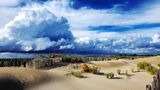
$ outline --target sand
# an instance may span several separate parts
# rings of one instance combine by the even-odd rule
[[[160,63],[160,57],[156,56],[158,57],[139,58],[141,59],[131,60],[120,60],[102,61],[94,61],[92,62],[101,68],[101,72],[105,72],[103,73],[110,72],[114,72],[115,74],[115,79],[108,79],[103,75],[96,75],[89,73],[82,74],[87,77],[85,78],[77,78],[73,76],[67,76],[64,74],[68,72],[67,66],[65,66],[48,70],[44,71],[50,74],[52,77],[52,75],[57,78],[53,80],[52,81],[47,83],[40,86],[37,86],[33,88],[27,89],[30,90],[146,90],[145,87],[146,85],[151,83],[152,79],[153,76],[146,72],[137,72],[132,73],[130,69],[133,68],[134,68],[135,71],[137,71],[136,64],[136,63],[144,61],[148,62],[155,66],[159,63]],[[130,76],[128,77],[124,75],[119,75],[116,73],[117,69],[121,69],[124,73],[127,69]]]
[[[1,67],[0,70],[0,78],[6,78],[11,77],[16,79],[21,82],[24,86],[25,87],[34,86],[41,83],[41,82],[43,83],[44,81],[48,81],[46,80],[50,78],[49,77],[48,73],[45,73],[44,71],[32,69],[19,67],[15,68],[17,67]]]

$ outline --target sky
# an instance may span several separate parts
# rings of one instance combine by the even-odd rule
[[[0,52],[56,52],[62,53],[83,54],[131,54],[160,54],[160,0],[1,0],[0,3]]]

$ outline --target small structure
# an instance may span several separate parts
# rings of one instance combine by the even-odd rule
[[[55,57],[57,58],[36,58],[31,61],[32,62],[27,63],[27,67],[32,68],[38,69],[39,68],[47,67],[51,67],[55,65],[55,64],[60,62],[63,60],[59,57]]]

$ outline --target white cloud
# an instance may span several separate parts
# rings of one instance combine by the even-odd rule
[[[18,14],[19,10],[18,8],[12,8],[0,7],[0,13],[1,11],[0,20],[0,28],[2,28],[10,21]]]
[[[17,42],[16,44],[20,44],[22,46],[19,48],[23,51],[29,51],[36,50],[34,51],[44,50],[49,47],[53,46],[56,42],[52,41],[48,38],[37,38],[37,39],[30,41],[25,41],[27,40],[22,41],[22,40]]]
[[[56,1],[51,1],[44,4],[43,7],[45,7],[53,13],[58,16],[63,16],[67,18],[70,24],[70,29],[75,37],[84,36],[88,37],[89,36],[97,32],[89,32],[88,30],[88,26],[92,26],[107,25],[116,25],[121,26],[132,25],[136,25],[144,23],[159,23],[160,19],[159,15],[160,17],[159,8],[160,8],[159,4],[155,5],[156,4],[151,5],[144,9],[140,11],[135,12],[121,13],[113,9],[99,10],[84,8],[78,10],[72,9],[74,8],[69,7],[68,2],[69,4],[69,0],[54,0]],[[159,29],[160,28],[155,28],[157,29],[152,30],[152,35],[158,31]],[[142,36],[144,31],[145,30],[139,30],[139,34],[140,32]],[[137,34],[134,30],[133,32],[128,32],[126,33]],[[151,31],[147,30],[145,31],[148,33]],[[99,33],[95,36],[100,36]],[[113,36],[112,37],[116,36],[113,34]],[[114,32],[109,32],[112,33]]]
[[[43,8],[32,8],[21,12],[11,21],[7,24],[5,26],[2,30],[0,30],[1,35],[0,38],[0,43],[4,43],[1,47],[5,47],[6,45],[6,50],[10,49],[7,45],[13,44],[12,45],[16,48],[23,51],[44,50],[50,47],[54,47],[55,42],[59,43],[63,43],[68,40],[68,41],[73,39],[73,37],[71,33],[68,29],[69,29],[69,25],[67,20],[66,19],[62,17],[58,17],[48,11],[47,9]],[[58,42],[62,40],[63,39],[64,39],[63,42]],[[4,41],[5,39],[5,42]]]
[[[19,2],[19,0],[0,0],[0,7],[9,7],[16,6]]]
[[[59,49],[61,50],[65,49],[63,50],[70,49],[74,49],[74,45],[72,44],[68,44],[70,45],[61,45]]]
[[[154,35],[153,35],[151,43],[160,43],[160,34],[156,34]]]
[[[75,41],[76,42],[75,44],[76,48],[78,48],[80,50],[84,50],[91,51],[92,53],[93,49],[95,51],[106,53],[144,53],[142,54],[147,53],[145,54],[150,53],[154,53],[156,50],[156,52],[160,50],[159,46],[158,48],[157,45],[157,43],[151,43],[151,41],[152,41],[150,37],[146,37],[134,35],[128,35],[123,37],[122,37],[118,39],[119,38],[113,39],[103,39],[105,38],[99,39],[94,39],[86,37],[87,38],[80,38]]]
[[[12,51],[16,50],[21,51],[33,51],[46,50],[48,49],[53,51],[56,50],[67,50],[84,51],[92,52],[93,51],[107,53],[146,53],[159,52],[160,48],[157,43],[159,43],[159,36],[154,34],[159,32],[159,28],[153,29],[151,34],[150,31],[152,30],[143,30],[127,32],[128,33],[108,32],[88,31],[88,26],[109,25],[120,25],[118,26],[132,25],[144,23],[155,23],[159,22],[160,18],[158,17],[160,14],[158,9],[159,5],[141,13],[135,13],[121,14],[112,10],[97,10],[84,8],[79,10],[72,9],[68,4],[68,0],[55,0],[47,2],[43,5],[34,3],[30,4],[23,8],[19,14],[12,20],[7,24],[5,26],[0,32],[1,36],[0,37],[0,51],[6,51],[4,50]]]

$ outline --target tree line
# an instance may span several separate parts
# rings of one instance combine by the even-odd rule
[[[12,59],[8,58],[10,59],[5,58],[1,58],[0,61],[0,67],[26,67],[26,64],[30,62],[32,60],[34,59],[32,58],[18,58]]]

